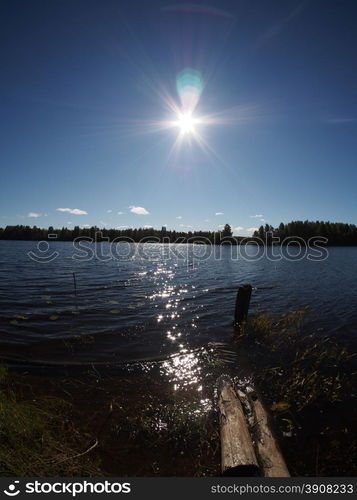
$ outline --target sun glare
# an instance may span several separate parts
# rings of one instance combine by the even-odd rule
[[[207,154],[213,155],[217,160],[222,161],[212,147],[204,137],[204,133],[207,126],[224,125],[233,125],[241,122],[247,119],[247,112],[251,113],[250,108],[245,109],[241,107],[232,108],[228,110],[207,114],[201,114],[202,106],[198,108],[204,88],[204,84],[202,76],[200,72],[192,68],[184,68],[176,77],[176,88],[179,99],[179,102],[173,98],[163,85],[158,85],[157,93],[161,100],[166,113],[166,119],[161,120],[149,121],[140,123],[144,132],[150,133],[161,132],[166,130],[175,129],[178,133],[169,151],[168,156],[170,158],[172,154],[177,153],[183,146],[196,144]],[[135,131],[139,130],[136,125]]]
[[[177,125],[179,128],[182,134],[190,134],[194,133],[195,129],[194,125],[195,125],[196,121],[192,115],[193,114],[187,113],[183,113],[185,114],[180,114],[177,121]]]

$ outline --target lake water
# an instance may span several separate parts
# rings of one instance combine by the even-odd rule
[[[328,475],[353,475],[356,410],[352,376],[356,371],[355,358],[342,366],[337,349],[323,365],[307,356],[304,376],[285,360],[294,359],[294,348],[301,358],[308,341],[309,348],[328,337],[352,353],[356,351],[357,309],[357,248],[328,248],[328,258],[316,260],[299,255],[299,249],[257,249],[253,246],[231,248],[186,245],[86,243],[86,249],[75,249],[71,242],[51,242],[48,250],[34,242],[0,241],[0,360],[19,372],[31,391],[68,396],[86,421],[88,412],[100,416],[115,400],[127,413],[116,415],[112,423],[111,438],[117,435],[114,448],[119,451],[115,463],[120,465],[114,474],[153,475],[152,463],[160,463],[160,472],[169,475],[192,475],[197,473],[196,453],[200,452],[201,436],[211,439],[217,433],[216,398],[221,376],[232,376],[238,387],[257,387],[266,406],[286,397],[292,409],[274,419],[287,463],[293,475],[317,474],[317,456],[320,473]],[[280,314],[307,308],[307,316],[298,334],[303,337],[300,343],[289,346],[261,348],[252,336],[236,340],[233,318],[237,288],[245,282],[253,285],[250,315],[259,310]],[[172,460],[172,446],[168,444],[168,429],[178,429],[174,443],[190,442],[190,453],[183,453],[180,468]],[[208,476],[219,473],[219,450],[214,442],[213,451],[202,453]],[[143,414],[155,429],[154,434],[142,434],[138,415]],[[295,384],[293,391],[278,384],[283,373],[291,383],[306,383],[302,392]],[[305,401],[304,396],[315,397],[310,405],[300,411],[295,401]],[[157,448],[157,429],[161,429],[161,448]],[[316,387],[306,382],[318,373]],[[338,397],[331,397],[333,387],[337,387]],[[201,432],[189,434],[198,424]],[[267,368],[276,375],[267,378]],[[133,442],[133,431],[139,432]],[[132,458],[128,465],[128,449]]]
[[[357,248],[328,248],[329,255],[325,260],[295,259],[290,258],[272,259],[272,249],[260,249],[258,257],[254,257],[258,250],[254,247],[234,248],[184,245],[138,244],[87,244],[92,254],[84,260],[85,252],[76,250],[70,242],[52,242],[47,252],[38,252],[37,242],[0,241],[0,337],[2,358],[30,362],[82,364],[89,363],[123,363],[144,360],[164,359],[173,354],[192,352],[215,342],[229,342],[233,334],[232,322],[237,288],[244,283],[251,283],[254,288],[250,310],[283,313],[294,309],[309,308],[305,329],[328,335],[355,352],[357,321]],[[28,256],[28,252],[33,252],[41,258],[51,258],[54,251],[59,255],[50,262],[39,262]],[[73,272],[76,279],[76,294],[74,289]],[[244,255],[237,255],[237,251],[243,251]]]

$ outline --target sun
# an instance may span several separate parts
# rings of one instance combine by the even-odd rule
[[[178,115],[178,119],[176,123],[179,128],[181,133],[185,135],[188,134],[193,134],[195,131],[195,125],[198,121],[193,117],[191,113],[181,113]]]

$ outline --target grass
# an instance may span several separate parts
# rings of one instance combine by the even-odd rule
[[[90,435],[76,427],[73,422],[71,405],[63,399],[43,396],[30,401],[26,400],[19,400],[15,394],[7,370],[0,366],[0,476],[48,476],[61,475],[65,476],[82,475],[92,475],[99,472],[98,461],[93,455],[79,456],[83,451],[83,446],[88,446],[91,439]]]
[[[355,358],[348,350],[320,332],[306,332],[304,321],[307,310],[300,310],[278,317],[271,314],[255,314],[246,328],[244,341],[249,350],[255,370],[255,380],[269,405],[280,434],[284,436],[283,445],[293,475],[332,476],[357,475],[356,435],[355,422],[357,417],[356,412],[355,376],[354,367]]]

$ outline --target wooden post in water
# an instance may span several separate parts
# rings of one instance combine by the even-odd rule
[[[290,475],[279,447],[269,427],[268,416],[262,404],[257,397],[253,401],[253,406],[255,421],[254,427],[256,438],[256,451],[262,470],[264,477],[290,477]]]
[[[229,476],[259,476],[259,468],[251,440],[250,434],[246,423],[242,405],[232,385],[228,382],[223,382],[218,401],[220,416],[221,452],[221,465],[222,475]]]
[[[235,311],[235,324],[239,327],[241,327],[243,323],[247,320],[252,288],[251,284],[245,284],[240,286],[237,293]]]
[[[75,272],[73,272],[74,289],[75,295],[76,296],[77,296],[77,292],[76,279]]]

